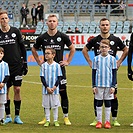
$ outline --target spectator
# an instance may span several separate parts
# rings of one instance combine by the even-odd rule
[[[117,0],[114,0],[113,5],[112,4],[113,11],[111,12],[115,13],[118,13],[119,11],[118,12],[119,4]]]
[[[81,33],[78,28],[79,27],[75,27],[75,33]]]
[[[39,19],[39,21],[42,21],[43,23],[44,19],[43,17],[45,16],[43,16],[44,14],[44,6],[40,3],[42,2],[38,2],[37,11]]]
[[[67,33],[74,33],[69,26],[68,29],[66,32]]]
[[[124,8],[125,10],[126,5],[123,0],[121,0],[120,3],[120,11],[118,12],[123,13],[124,13]]]
[[[37,25],[37,9],[35,4],[33,4],[33,6],[31,10],[32,22],[32,27]]]
[[[28,29],[27,20],[27,15],[29,14],[29,10],[26,6],[24,2],[22,5],[22,8],[20,10],[22,20],[21,25],[22,28],[23,26],[23,22],[25,18],[25,24]]]

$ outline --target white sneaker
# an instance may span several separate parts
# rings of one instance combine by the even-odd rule
[[[21,28],[23,28],[23,25],[21,25]]]
[[[131,123],[130,126],[133,126],[133,123]]]
[[[26,25],[26,28],[28,28],[28,25]]]

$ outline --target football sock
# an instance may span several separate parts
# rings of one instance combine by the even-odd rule
[[[10,115],[10,100],[7,100],[7,103],[5,105],[5,109],[6,115]]]
[[[110,119],[111,107],[105,107],[105,123],[106,121],[110,122]]]
[[[97,113],[97,121],[98,121],[102,123],[102,106],[100,107],[96,107]]]
[[[97,99],[94,98],[94,109],[95,115],[97,118],[97,113],[96,109]]]
[[[54,121],[57,121],[58,119],[58,108],[53,108],[53,113]]]
[[[49,108],[45,108],[45,113],[46,121],[49,121],[50,123],[50,109]]]
[[[20,112],[21,100],[19,101],[15,101],[14,99],[15,111],[15,115],[19,115]]]
[[[112,99],[111,102],[111,109],[112,117],[117,117],[118,107],[118,99],[116,98],[114,99]]]
[[[2,120],[4,118],[5,108],[4,104],[0,104],[0,120]]]
[[[64,91],[60,91],[61,101],[61,106],[64,114],[67,114],[68,112],[68,99],[66,90],[62,90]]]

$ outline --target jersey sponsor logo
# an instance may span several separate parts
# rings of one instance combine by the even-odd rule
[[[60,50],[61,48],[61,46],[59,45],[54,45],[56,44],[52,45],[45,46],[45,48],[52,48],[56,50]]]
[[[68,83],[67,82],[67,80],[65,79],[63,79],[60,81],[61,85],[64,84]]]
[[[16,34],[14,33],[13,32],[11,36],[14,38],[16,37]]]
[[[17,75],[16,77],[15,75],[15,81],[20,80],[22,80],[22,76]]]
[[[61,37],[58,37],[57,40],[59,42],[61,42]]]
[[[7,39],[9,40],[4,40],[0,41],[0,45],[11,44],[15,44],[15,39]]]

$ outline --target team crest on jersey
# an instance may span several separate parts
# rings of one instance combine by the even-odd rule
[[[16,35],[15,33],[11,33],[13,34],[11,35],[13,38],[17,36]]]
[[[115,44],[114,41],[110,41],[110,45],[114,45]]]
[[[58,37],[57,40],[59,42],[61,42],[61,37]]]

